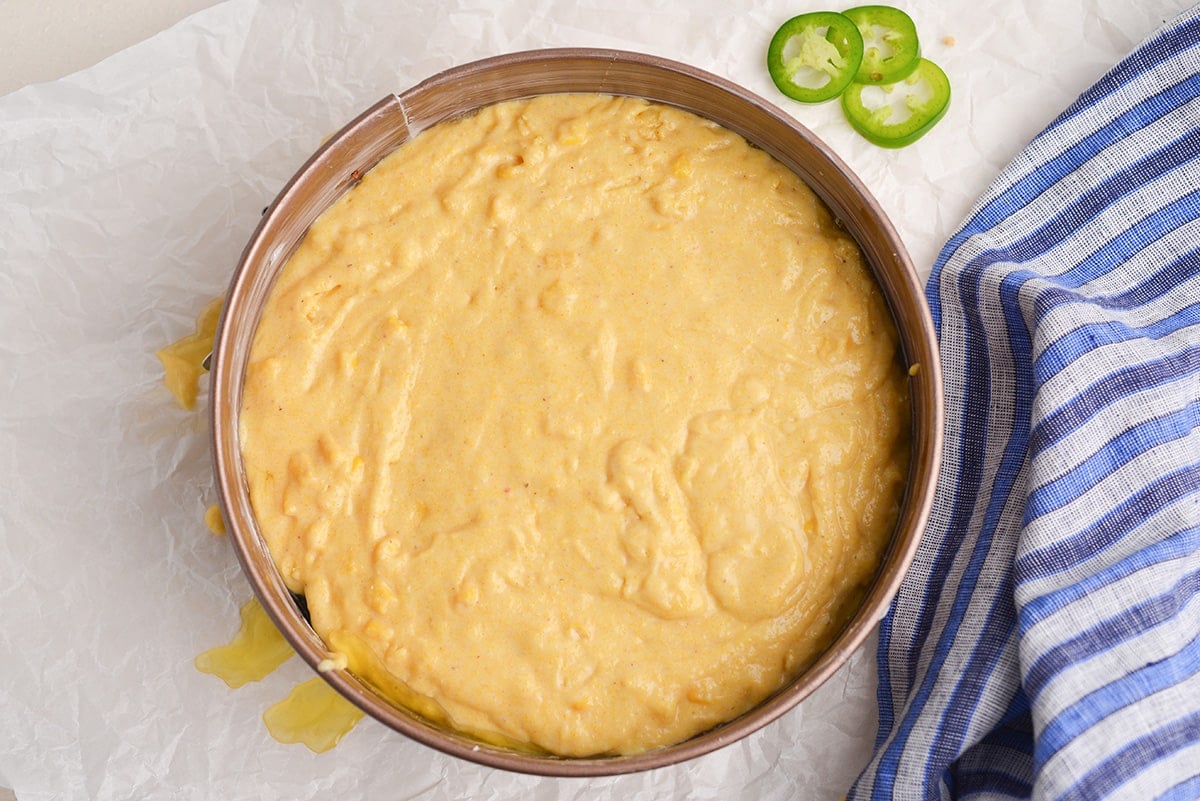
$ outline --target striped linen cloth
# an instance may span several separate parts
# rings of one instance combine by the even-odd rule
[[[875,752],[849,799],[1200,799],[1200,354],[1200,5],[1169,23],[1078,99],[1006,168],[941,253],[926,290],[941,339],[947,395],[947,442],[935,511],[919,554],[880,631],[880,728]]]

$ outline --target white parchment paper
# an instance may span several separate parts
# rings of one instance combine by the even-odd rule
[[[452,65],[506,52],[548,46],[612,46],[667,56],[712,71],[775,101],[826,140],[869,184],[901,232],[922,274],[991,178],[1027,140],[1140,40],[1188,5],[1187,0],[913,0],[902,4],[918,23],[926,55],[943,65],[955,88],[952,110],[919,144],[898,152],[874,148],[849,130],[835,104],[803,108],[776,94],[762,65],[767,42],[777,25],[796,13],[834,7],[815,0],[690,0],[532,0],[503,4],[474,0],[229,1],[78,75],[0,97],[0,785],[13,786],[19,799],[611,799],[838,799],[866,760],[875,730],[872,643],[796,711],[739,744],[681,766],[638,775],[587,781],[525,777],[454,761],[365,719],[334,751],[321,755],[271,740],[259,716],[310,673],[296,658],[266,680],[234,691],[192,667],[194,655],[231,637],[239,604],[251,595],[227,541],[207,533],[201,515],[214,498],[204,413],[180,411],[164,390],[154,350],[192,330],[193,316],[223,289],[262,208],[321,140],[374,101]]]

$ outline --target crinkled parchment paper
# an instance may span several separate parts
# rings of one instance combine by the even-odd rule
[[[611,46],[666,56],[712,71],[776,101],[828,142],[864,179],[893,218],[923,275],[978,193],[1020,146],[1142,38],[1185,6],[1185,0],[1048,0],[1041,2],[914,0],[904,5],[918,22],[926,55],[942,64],[954,84],[954,105],[938,129],[906,151],[880,151],[848,130],[836,105],[800,107],[775,94],[762,65],[767,40],[782,20],[826,6],[812,0],[689,0],[532,0],[512,3],[352,0],[336,3],[232,0],[75,76],[0,97],[0,664],[0,785],[13,786],[19,799],[539,799],[837,799],[866,759],[875,728],[872,645],[794,712],[741,743],[675,768],[604,780],[554,780],[510,774],[452,760],[366,720],[323,756],[272,741],[259,716],[310,673],[297,658],[260,683],[234,690],[193,668],[194,655],[231,637],[248,590],[227,540],[208,534],[201,517],[213,498],[205,415],[179,409],[164,390],[154,350],[190,331],[195,313],[223,288],[262,209],[320,140],[378,99],[450,66],[501,53],[547,46]]]

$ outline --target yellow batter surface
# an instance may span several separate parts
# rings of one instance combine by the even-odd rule
[[[412,705],[476,735],[568,755],[638,752],[679,741],[742,713],[788,681],[826,646],[873,576],[896,517],[908,461],[908,392],[892,320],[856,246],[801,180],[738,136],[687,113],[643,101],[591,95],[561,95],[502,104],[426,131],[381,163],[319,221],[282,273],[257,333],[245,389],[240,430],[254,508],[275,559],[291,589],[305,594],[315,628],[358,672]]]

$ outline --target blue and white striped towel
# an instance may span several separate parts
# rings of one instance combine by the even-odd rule
[[[880,737],[872,760],[850,794],[850,799],[1200,799],[1200,5],[1168,24],[1076,101],[1007,167],[939,257],[927,289],[941,341],[947,392],[947,438],[943,473],[926,539],[880,634]]]

